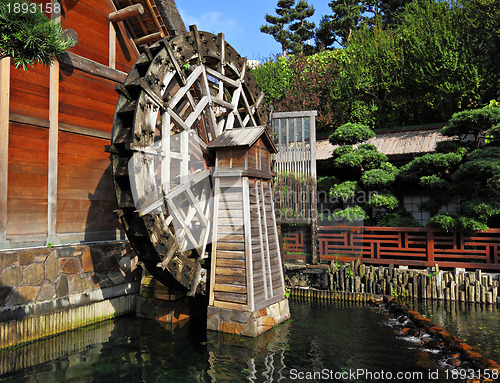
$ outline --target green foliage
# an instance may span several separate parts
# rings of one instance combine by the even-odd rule
[[[323,16],[320,22],[320,26],[316,34],[316,43],[322,48],[330,49],[335,42],[345,47],[349,44],[353,31],[358,28],[362,18],[361,15],[365,7],[357,0],[331,0],[328,5],[331,9],[333,14]]]
[[[478,199],[473,200],[466,200],[461,203],[460,206],[462,213],[483,222],[487,222],[491,218],[499,214],[500,214],[500,202],[496,200],[485,201]]]
[[[461,156],[463,156],[468,153],[467,152],[467,147],[465,143],[461,141],[457,140],[452,140],[454,141],[442,141],[437,143],[436,146],[435,151],[439,153],[455,153]]]
[[[388,164],[388,160],[386,155],[370,148],[366,148],[361,145],[354,153],[362,158],[361,162],[362,170],[368,170],[377,169],[383,167],[383,164]]]
[[[397,197],[390,193],[375,193],[371,195],[367,205],[371,207],[383,208],[389,210],[393,210],[397,209],[399,205],[399,201]]]
[[[431,218],[430,222],[432,226],[446,231],[481,231],[489,229],[487,225],[472,218],[464,216],[460,216],[456,217],[452,216],[447,213],[439,213]]]
[[[329,139],[333,145],[352,145],[363,142],[375,136],[375,133],[367,126],[362,124],[352,123],[346,123],[336,129]]]
[[[318,114],[316,118],[317,128],[319,130],[339,125],[340,106],[330,96],[331,89],[334,89],[339,75],[339,70],[337,57],[338,52],[325,51],[311,56],[299,55],[288,58],[288,65],[290,72],[290,76],[288,86],[282,98],[274,104],[274,110],[279,111],[317,110]]]
[[[446,231],[451,231],[455,229],[456,227],[456,222],[454,218],[447,213],[440,213],[438,214],[433,216],[430,220],[431,225]]]
[[[331,188],[339,182],[337,178],[335,177],[319,177],[317,181],[317,187],[318,191],[325,191],[329,193]]]
[[[355,181],[346,181],[339,184],[334,185],[330,190],[330,196],[346,200],[353,198],[357,189],[357,182]]]
[[[419,157],[414,158],[412,161],[400,168],[401,174],[417,176],[419,177],[424,176],[430,176],[443,173],[448,172],[450,168],[456,167],[462,159],[462,156],[456,153],[450,152],[452,153],[429,153]]]
[[[444,189],[448,187],[449,185],[447,181],[441,178],[435,174],[432,174],[434,175],[420,177],[420,179],[419,184],[424,187],[428,188],[437,189]]]
[[[372,169],[363,173],[360,179],[360,181],[364,188],[368,188],[377,189],[386,188],[392,184],[395,180],[396,174],[382,169]]]
[[[421,225],[406,211],[401,212],[386,212],[381,214],[377,216],[378,225],[388,227],[420,227]]]
[[[315,24],[306,20],[314,14],[314,8],[308,5],[307,1],[301,0],[295,6],[295,0],[278,0],[276,10],[277,16],[266,14],[265,19],[268,24],[261,26],[261,32],[271,35],[282,47],[282,54],[284,57],[288,53],[300,54],[303,53],[311,53],[311,51],[306,52],[306,42],[313,37],[314,33]]]
[[[485,138],[486,132],[492,128],[495,125],[500,123],[500,108],[487,106],[484,108],[464,111],[453,114],[447,126],[442,129],[442,134],[446,136],[457,136],[463,139],[470,134],[474,136],[475,148],[480,147],[481,139]]]
[[[25,70],[30,66],[37,64],[50,65],[53,60],[63,54],[74,43],[71,41],[66,41],[62,39],[62,29],[60,24],[54,21],[50,21],[45,14],[41,13],[39,7],[33,7],[34,3],[24,0],[2,0],[0,3],[0,57],[11,57],[14,61],[16,67],[21,67]],[[18,7],[22,7],[19,9],[28,9],[28,12],[19,11],[17,12],[13,11]]]
[[[342,210],[336,211],[334,214],[335,219],[341,221],[339,220],[344,220],[352,223],[362,221],[368,218],[368,216],[364,210],[359,206],[355,206],[353,207],[349,207]]]
[[[257,68],[252,70],[252,72],[259,87],[265,93],[265,98],[264,100],[267,105],[271,105],[281,100],[285,95],[290,86],[292,74],[288,59],[284,57],[279,57],[272,61],[268,61]]]
[[[488,142],[496,142],[497,144],[500,143],[500,124],[498,124],[494,126],[486,131],[485,136]]]

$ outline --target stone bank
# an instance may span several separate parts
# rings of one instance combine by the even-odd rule
[[[70,245],[0,251],[0,349],[36,340],[111,318],[135,310],[136,298],[140,286],[141,268],[137,266],[137,258],[127,241],[114,241],[75,245]]]

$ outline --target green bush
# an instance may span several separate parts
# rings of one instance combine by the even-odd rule
[[[367,205],[371,207],[382,208],[389,210],[393,210],[399,207],[399,200],[395,195],[387,193],[381,194],[383,193],[375,193],[371,195]]]
[[[367,126],[362,124],[352,123],[346,123],[346,124],[339,126],[330,137],[330,142],[334,145],[352,145],[363,142],[371,138],[375,137],[375,132]]]
[[[455,218],[450,215],[447,213],[440,213],[431,217],[430,222],[433,227],[447,231],[453,231],[456,227],[456,223]]]
[[[422,226],[410,215],[399,212],[387,212],[381,214],[377,216],[378,225],[386,227],[418,227]]]
[[[434,174],[435,175],[427,176],[422,176],[420,179],[419,184],[424,187],[428,188],[437,189],[444,189],[448,187],[449,183],[443,179],[438,176]]]
[[[368,216],[364,210],[359,206],[355,206],[353,207],[349,207],[345,209],[337,211],[334,214],[335,219],[340,221],[341,220],[345,220],[352,223],[355,222],[363,220],[368,218]]]
[[[373,169],[365,172],[361,175],[360,181],[364,188],[372,189],[376,189],[385,188],[392,184],[395,180],[395,174],[381,169]]]
[[[338,198],[344,200],[348,200],[354,197],[355,194],[357,190],[357,182],[355,181],[346,181],[339,184],[334,185],[330,190],[330,196]]]
[[[446,136],[458,136],[464,139],[469,134],[473,134],[475,138],[475,146],[479,147],[480,143],[480,139],[484,136],[485,132],[492,128],[496,124],[500,123],[500,108],[487,106],[480,109],[467,110],[453,114],[447,126],[442,129],[442,134]]]

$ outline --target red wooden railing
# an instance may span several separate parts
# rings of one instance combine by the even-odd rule
[[[285,233],[282,235],[284,255],[284,259],[289,260],[300,260],[309,261],[309,259],[306,259],[306,253],[308,249],[304,240],[305,236],[305,231],[300,231],[296,232],[290,233]]]
[[[492,270],[500,270],[500,229],[492,229],[482,232],[473,233],[457,232],[445,232],[434,229],[426,228],[376,227],[349,227],[319,226],[318,231],[318,246],[320,259],[325,262],[334,259],[340,259],[346,261],[362,257],[363,262],[369,264],[389,264],[425,267],[437,264],[442,267],[476,268]],[[293,250],[298,249],[303,240],[297,232],[294,236],[284,237],[285,259],[292,259]]]

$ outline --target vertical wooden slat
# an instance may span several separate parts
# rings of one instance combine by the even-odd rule
[[[52,64],[50,68],[49,97],[49,142],[48,165],[48,205],[47,228],[47,241],[55,242],[57,223],[57,189],[58,167],[58,146],[59,112],[59,63],[56,59]],[[61,17],[60,13],[57,14],[53,12],[52,19],[57,22],[60,22]],[[52,0],[52,8],[55,9],[55,4],[59,4],[57,0]]]
[[[219,226],[215,223],[212,233],[212,245],[211,266],[210,277],[209,300],[209,305],[213,306],[214,302],[214,292],[216,264],[217,252],[217,248],[218,234]],[[213,222],[218,222],[219,205],[219,201],[221,192],[220,187],[220,178],[215,178],[214,187],[214,200]]]
[[[311,185],[311,218],[312,262],[317,263],[318,262],[317,233],[318,229],[317,208],[317,186],[316,182],[317,178],[316,163],[316,137],[315,130],[316,132],[315,120],[315,116],[310,116],[310,141],[311,149],[310,153]]]
[[[427,260],[430,266],[434,263],[434,231],[428,229],[427,234]]]
[[[264,224],[264,237],[265,241],[266,259],[268,275],[268,280],[269,294],[271,298],[274,296],[273,291],[272,277],[272,273],[270,259],[269,239],[269,235],[267,227],[267,223],[266,204],[264,190],[262,183],[260,185],[260,190],[262,197],[262,212],[263,212],[262,216]]]
[[[9,131],[9,106],[10,92],[10,58],[7,57],[0,60],[0,241],[6,241],[7,213],[7,200],[8,164],[8,153]],[[0,243],[0,248],[2,247],[2,243]]]
[[[168,194],[170,190],[170,169],[171,165],[170,150],[170,115],[167,113],[163,113],[162,120],[162,129],[161,146],[162,150],[161,177],[161,182],[164,194]]]
[[[116,67],[116,32],[114,23],[110,22],[109,23],[109,67],[113,69],[117,68]]]
[[[277,258],[279,261],[277,268],[279,266],[281,285],[282,293],[284,294],[285,283],[283,270],[281,252],[280,253],[279,239],[277,229],[277,224],[275,214],[275,210],[273,198],[270,198],[271,212],[271,216],[273,224],[274,233],[276,245],[276,250]],[[272,195],[272,186],[270,181],[268,184],[269,196],[273,196]],[[303,242],[303,236],[302,239]]]
[[[255,303],[253,285],[254,276],[253,275],[252,249],[251,234],[251,221],[250,208],[249,185],[248,178],[244,176],[242,185],[243,203],[244,230],[246,273],[247,295],[247,303],[249,311],[253,312],[255,308]]]
[[[255,179],[255,187],[254,189],[256,201],[256,208],[258,215],[259,242],[261,251],[260,255],[262,264],[262,274],[264,283],[265,299],[267,300],[269,297],[267,286],[266,272],[265,267],[266,262],[265,261],[264,237],[263,229],[263,225],[265,225],[265,222],[262,217],[261,213],[261,209],[262,205],[259,197],[260,193],[259,188],[259,181]],[[259,303],[261,302],[256,302]]]

